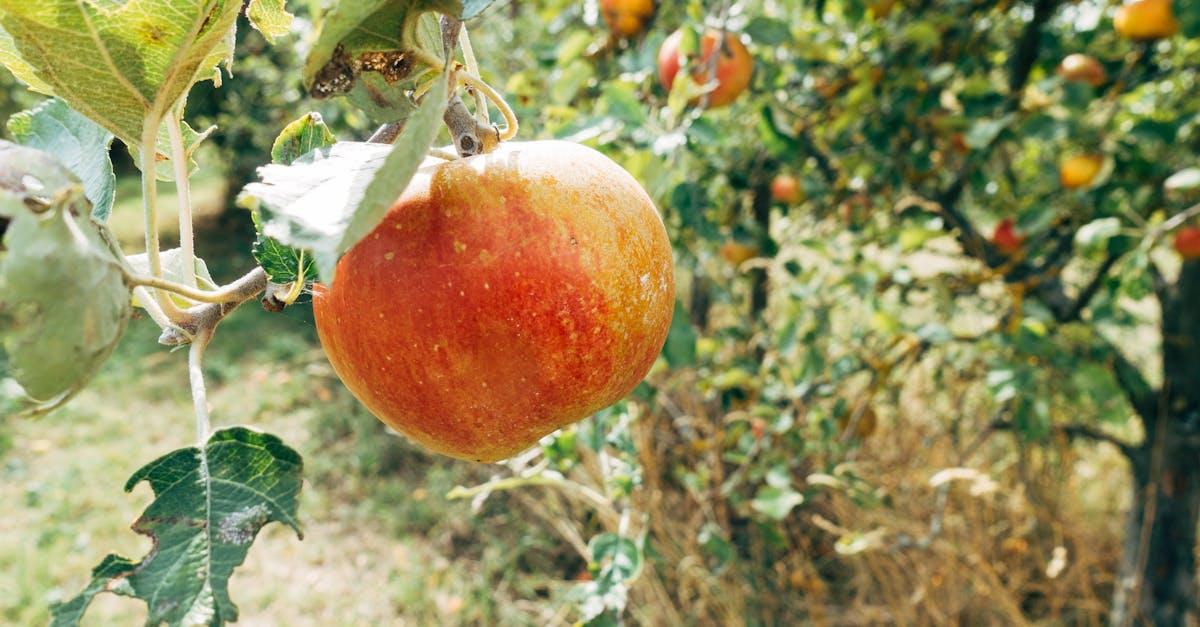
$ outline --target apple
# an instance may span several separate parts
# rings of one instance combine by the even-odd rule
[[[872,408],[869,406],[864,409],[857,422],[853,434],[850,436],[858,440],[864,440],[870,437],[875,431],[878,425],[878,419],[876,414]],[[855,411],[851,410],[844,413],[837,420],[839,437],[845,435],[850,426],[850,422],[854,415]]]
[[[1118,8],[1114,17],[1114,27],[1118,34],[1126,38],[1137,41],[1150,41],[1170,37],[1178,32],[1179,24],[1172,11],[1171,0],[1135,0]]]
[[[707,107],[714,108],[727,105],[736,99],[749,85],[753,69],[753,60],[745,46],[735,34],[727,33],[716,64],[716,75],[717,87],[708,93]],[[685,61],[690,69],[693,81],[702,85],[709,83],[708,63],[717,45],[720,35],[716,30],[709,30],[701,37],[699,58],[683,58],[680,49],[684,34],[684,30],[677,30],[665,39],[658,54],[658,68],[661,81],[665,89],[670,90],[681,67]]]
[[[1025,237],[1016,231],[1013,219],[1006,218],[996,225],[992,238],[992,243],[1002,252],[1009,255],[1012,255],[1020,251],[1024,243]]]
[[[1185,259],[1191,260],[1200,258],[1200,227],[1188,226],[1182,228],[1177,231],[1174,239],[1174,247],[1179,254]]]
[[[1103,167],[1104,156],[1087,154],[1073,156],[1061,161],[1059,172],[1061,185],[1066,188],[1073,189],[1089,186]]]
[[[601,0],[600,6],[601,14],[613,35],[619,38],[631,38],[641,33],[646,23],[654,13],[654,0]]]
[[[720,254],[727,262],[736,267],[749,260],[759,255],[759,248],[751,244],[742,243],[732,239],[724,242],[719,249]]]
[[[1070,81],[1084,82],[1094,86],[1100,86],[1106,82],[1107,76],[1103,67],[1095,58],[1088,55],[1076,53],[1069,55],[1063,59],[1058,67],[1057,72],[1064,79]]]
[[[787,174],[779,174],[770,182],[770,190],[772,199],[778,202],[786,204],[793,204],[800,201],[801,196],[801,192],[798,180],[794,176]]]
[[[336,373],[350,391],[383,422],[433,451],[461,459],[490,462],[513,456],[560,427],[582,419],[627,395],[647,373],[664,344],[675,303],[672,249],[661,218],[649,196],[629,173],[595,150],[568,141],[508,142],[490,153],[447,162],[427,161],[378,226],[340,259],[332,285],[314,287],[313,308],[320,341]]]

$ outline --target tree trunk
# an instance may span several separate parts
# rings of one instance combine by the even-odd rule
[[[1200,262],[1186,262],[1177,283],[1161,288],[1164,381],[1156,415],[1143,417],[1147,439],[1133,460],[1134,494],[1111,619],[1114,626],[1141,624],[1171,627],[1192,624],[1197,620],[1196,543],[1200,519]]]
[[[1200,457],[1193,446],[1176,446],[1164,441],[1161,464],[1153,477],[1144,472],[1134,472],[1133,503],[1126,528],[1124,552],[1117,580],[1112,617],[1114,627],[1132,625],[1186,626],[1196,604],[1196,574],[1195,551],[1198,516],[1200,512],[1200,477],[1197,473]],[[1170,430],[1159,430],[1162,438],[1171,438]]]

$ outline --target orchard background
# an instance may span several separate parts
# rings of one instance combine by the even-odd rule
[[[299,514],[304,540],[284,525],[266,525],[228,586],[242,623],[260,625],[399,624],[1190,624],[1197,620],[1196,535],[1200,504],[1200,260],[1200,41],[1200,3],[1142,0],[1135,12],[1111,1],[813,0],[682,2],[511,0],[428,5],[466,19],[481,77],[503,94],[521,122],[518,139],[558,138],[593,145],[639,179],[661,211],[674,248],[679,301],[662,356],[633,395],[502,465],[472,464],[430,454],[386,429],[343,388],[319,348],[307,294],[277,314],[247,306],[225,319],[202,364],[214,426],[247,425],[277,435],[305,460]],[[0,623],[43,624],[89,583],[88,572],[109,552],[145,556],[153,544],[128,528],[154,498],[144,486],[124,495],[118,488],[146,462],[193,441],[187,358],[156,343],[160,329],[144,316],[131,320],[115,351],[75,399],[34,420],[12,378],[0,396]],[[239,198],[287,125],[314,110],[338,139],[364,141],[385,119],[356,96],[315,99],[305,67],[334,2],[292,0],[290,26],[268,2],[248,3],[258,28],[239,16],[231,75],[187,84],[184,118],[196,130],[217,127],[195,150],[189,197],[196,224],[195,247],[219,285],[254,267],[255,226]],[[725,105],[701,85],[719,69],[696,60],[665,90],[657,69],[662,42],[681,28],[680,54],[694,57],[704,31],[731,33],[753,61],[748,88]],[[136,153],[120,133],[111,150],[116,194],[107,226],[126,252],[142,252],[143,204]],[[19,144],[45,133],[44,90],[0,69],[0,120]],[[33,49],[63,43],[36,35],[21,0],[0,0],[0,61],[20,74]],[[93,600],[83,624],[132,624],[148,620],[145,602],[104,593]],[[173,183],[157,186],[163,249],[181,244]],[[83,1],[100,10],[222,4],[179,0]]]

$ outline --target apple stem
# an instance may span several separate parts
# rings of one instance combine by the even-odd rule
[[[456,74],[457,84],[463,84],[480,92],[494,105],[498,108],[505,120],[505,128],[498,130],[500,141],[508,141],[516,136],[519,128],[518,120],[515,114],[504,98],[495,89],[469,70],[465,71],[460,70]]]

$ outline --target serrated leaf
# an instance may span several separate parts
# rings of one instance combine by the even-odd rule
[[[214,78],[215,64],[228,59],[232,50],[230,37],[242,5],[241,0],[128,0],[119,3],[71,0],[0,0],[0,24],[11,37],[12,47],[2,60],[20,59],[14,72],[33,69],[37,80],[57,96],[131,146],[141,146],[144,127],[155,129],[195,81]]]
[[[294,16],[285,10],[285,0],[250,0],[246,13],[248,19],[253,27],[261,32],[268,41],[273,42],[276,38],[281,37],[289,33]]]
[[[315,112],[311,112],[288,124],[281,132],[274,141],[271,152],[272,161],[277,164],[290,165],[297,159],[317,149],[329,147],[336,143],[337,139],[324,122],[320,114]]]
[[[130,314],[130,294],[105,228],[90,219],[90,209],[80,184],[66,169],[38,151],[0,141],[0,214],[10,219],[3,241],[5,251],[0,259],[0,340],[8,357],[8,375],[17,381],[31,398],[48,402],[82,388],[107,358],[123,333]]]
[[[106,222],[111,211],[115,189],[115,176],[109,153],[114,135],[71,108],[60,99],[55,98],[44,102],[36,108],[13,115],[7,125],[9,133],[18,143],[53,154],[83,182],[84,191],[92,205],[92,217],[100,222]]]
[[[332,283],[336,260],[379,223],[419,168],[440,128],[442,114],[445,108],[448,86],[443,76],[430,89],[417,113],[412,116],[393,145],[352,142],[340,142],[330,147],[312,152],[288,166],[273,164],[259,169],[262,182],[247,185],[238,202],[261,212],[263,234],[287,245],[305,249],[313,254],[321,279]]]
[[[302,538],[297,513],[302,482],[302,459],[276,436],[235,427],[214,432],[203,448],[191,447],[174,451],[137,470],[125,485],[126,492],[145,480],[150,486],[156,498],[133,525],[133,530],[152,539],[155,547],[138,563],[110,554],[93,573],[93,580],[79,596],[52,608],[55,627],[76,626],[92,599],[101,592],[108,591],[145,600],[148,606],[147,625],[221,625],[238,620],[238,610],[229,595],[228,584],[235,568],[243,563],[258,532],[269,522],[284,522]]]

